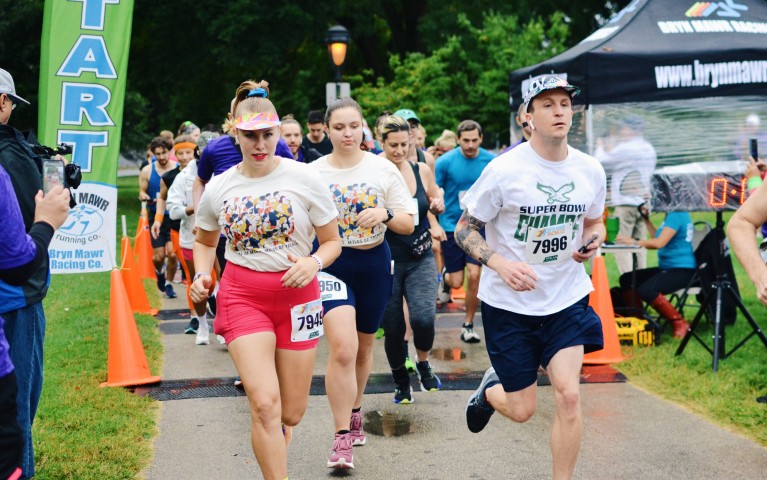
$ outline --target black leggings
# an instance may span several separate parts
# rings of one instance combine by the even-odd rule
[[[660,294],[668,294],[685,287],[689,282],[695,273],[694,269],[673,268],[671,269],[662,269],[658,267],[641,269],[621,275],[620,280],[620,286],[623,291],[629,291],[632,287],[632,275],[636,275],[636,290],[642,300],[649,303],[653,301]]]
[[[16,377],[13,371],[11,373],[0,378],[0,479],[7,479],[21,465],[22,453],[22,433],[17,422],[16,394],[17,395]]]

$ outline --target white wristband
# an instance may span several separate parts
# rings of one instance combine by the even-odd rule
[[[323,269],[323,263],[321,259],[318,255],[313,254],[309,256],[314,259],[318,266],[318,271],[322,271]]]

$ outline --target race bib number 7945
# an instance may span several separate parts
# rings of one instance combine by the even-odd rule
[[[292,327],[291,342],[301,342],[320,338],[324,334],[323,325],[323,312],[321,298],[310,302],[292,307],[291,312]]]

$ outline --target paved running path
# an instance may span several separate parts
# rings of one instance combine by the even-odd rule
[[[336,473],[324,467],[332,442],[332,420],[326,397],[322,395],[311,395],[306,415],[295,431],[289,451],[290,479],[314,479],[345,477],[361,479],[416,480],[451,479],[550,479],[549,429],[554,411],[551,387],[539,389],[538,411],[530,422],[518,426],[496,415],[481,434],[471,434],[465,426],[464,407],[470,391],[416,392],[413,405],[393,405],[392,393],[366,394],[364,406],[369,445],[354,448],[355,471]],[[630,381],[626,383],[582,384],[585,423],[583,443],[575,478],[587,480],[652,479],[767,479],[767,448],[711,424],[697,416],[633,387]],[[250,446],[250,416],[245,396],[225,396],[161,401],[159,433],[154,442],[155,457],[143,476],[148,479],[229,479],[262,478]],[[236,373],[224,347],[214,340],[210,346],[194,346],[194,336],[181,334],[189,318],[161,320],[165,350],[163,381],[234,377]],[[483,343],[469,346],[459,341],[461,314],[439,314],[435,347],[440,358],[433,361],[435,371],[445,378],[459,378],[473,372],[481,373],[489,366]],[[376,342],[374,373],[388,374],[382,340]],[[323,376],[327,357],[326,343],[321,341],[314,373]],[[186,301],[165,299],[165,310],[182,309]]]

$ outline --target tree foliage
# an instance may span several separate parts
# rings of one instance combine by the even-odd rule
[[[426,127],[431,140],[436,138],[443,129],[455,130],[457,123],[465,119],[473,119],[481,124],[485,133],[485,142],[507,142],[509,123],[508,76],[512,70],[541,61],[563,50],[569,32],[561,13],[553,14],[547,22],[536,18],[521,26],[516,16],[503,15],[493,11],[483,14],[480,25],[475,27],[466,15],[459,14],[456,30],[443,44],[429,55],[410,53],[402,59],[396,54],[390,54],[390,66],[393,73],[391,81],[382,76],[373,79],[371,71],[354,78],[354,94],[367,114],[377,115],[384,110],[393,111],[400,108],[409,108],[415,110]]]

